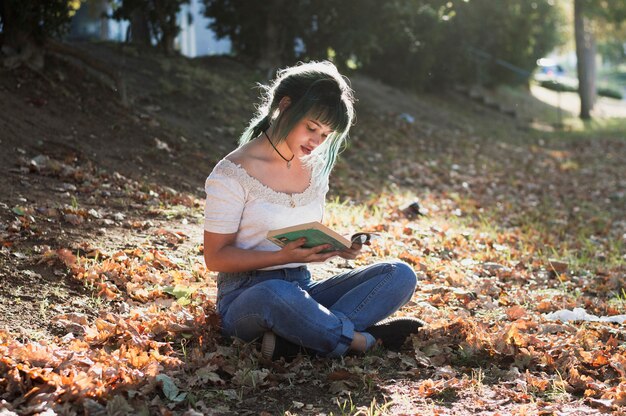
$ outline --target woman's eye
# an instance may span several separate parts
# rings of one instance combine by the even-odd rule
[[[316,131],[314,130],[316,129],[309,126],[307,126],[308,130],[312,132]]]

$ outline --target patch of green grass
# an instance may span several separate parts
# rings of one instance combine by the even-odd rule
[[[169,205],[161,204],[158,210],[159,215],[165,217],[166,220],[177,219],[188,217],[193,217],[197,216],[197,210],[193,208],[187,207],[183,205]]]
[[[601,139],[609,139],[622,141],[626,140],[626,118],[609,118],[601,119],[595,118],[572,126],[573,129],[569,131],[556,131],[552,133],[546,133],[545,136],[552,140],[561,140],[566,142],[570,142],[578,140]]]
[[[346,399],[335,398],[335,402],[337,406],[339,411],[338,415],[345,416],[351,415],[355,414],[356,410],[356,406],[353,401],[351,395],[348,395],[348,398]],[[330,416],[336,415],[331,411]]]
[[[450,404],[458,400],[459,396],[457,389],[450,387],[448,387],[430,397],[438,404],[443,405]]]
[[[393,402],[384,400],[386,401],[380,405],[375,398],[373,398],[369,406],[364,408],[359,408],[359,415],[368,416],[378,416],[382,415],[389,414],[390,407],[392,406]]]
[[[626,290],[625,288],[621,288],[619,292],[614,294],[614,296],[610,299],[609,299],[607,303],[611,306],[616,308],[617,309],[622,313],[626,312]]]
[[[552,401],[560,403],[569,401],[570,395],[567,391],[567,383],[562,377],[561,373],[557,369],[556,376],[551,380],[549,388],[545,391],[543,395],[548,399]]]
[[[452,362],[455,366],[469,367],[474,369],[486,366],[491,362],[491,358],[486,350],[477,348],[467,345],[459,345],[458,349],[455,353]]]
[[[347,229],[351,230],[357,225],[362,228],[368,225],[374,225],[383,223],[385,203],[384,199],[377,204],[367,205],[369,204],[356,204],[347,199],[342,201],[337,197],[326,204],[325,215],[325,222],[331,226],[340,229]]]
[[[178,91],[179,86],[177,83],[171,82],[167,79],[162,77],[159,81],[160,91],[165,94],[169,94]]]
[[[50,305],[50,303],[47,297],[44,297],[43,299],[39,301],[39,314],[42,319],[46,320],[48,316]]]
[[[503,85],[497,88],[494,94],[498,101],[515,110],[518,119],[525,120],[536,120],[551,126],[563,121],[563,118],[569,119],[574,116],[566,111],[561,110],[561,118],[559,118],[558,109],[549,104],[543,102],[534,97],[528,88],[520,86],[516,87]],[[506,137],[511,136],[510,131],[504,136],[499,137]]]
[[[470,380],[474,389],[480,391],[483,387],[484,386],[485,374],[483,368],[473,368],[471,371],[471,376]]]

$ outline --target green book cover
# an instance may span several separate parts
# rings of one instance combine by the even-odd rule
[[[351,241],[318,222],[314,222],[291,227],[275,230],[269,232],[267,238],[274,243],[281,247],[300,238],[305,237],[307,241],[303,246],[305,248],[310,248],[330,243],[332,247],[322,252],[327,252],[341,250],[351,247]]]

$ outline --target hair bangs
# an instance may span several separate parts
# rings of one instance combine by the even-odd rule
[[[348,128],[351,122],[350,117],[342,101],[337,102],[339,103],[333,103],[336,105],[327,105],[323,104],[319,105],[313,105],[307,114],[307,116],[330,128],[333,132],[342,133]]]

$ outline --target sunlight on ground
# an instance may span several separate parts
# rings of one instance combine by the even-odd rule
[[[575,115],[579,113],[580,109],[580,99],[577,93],[567,92],[557,92],[535,85],[531,85],[531,92],[534,97],[545,103],[555,107],[555,112],[559,106],[564,112],[568,112]],[[618,100],[599,96],[592,114],[594,117],[603,118],[611,118],[613,117],[626,118],[626,100]],[[564,113],[563,117],[567,119],[568,115]]]

